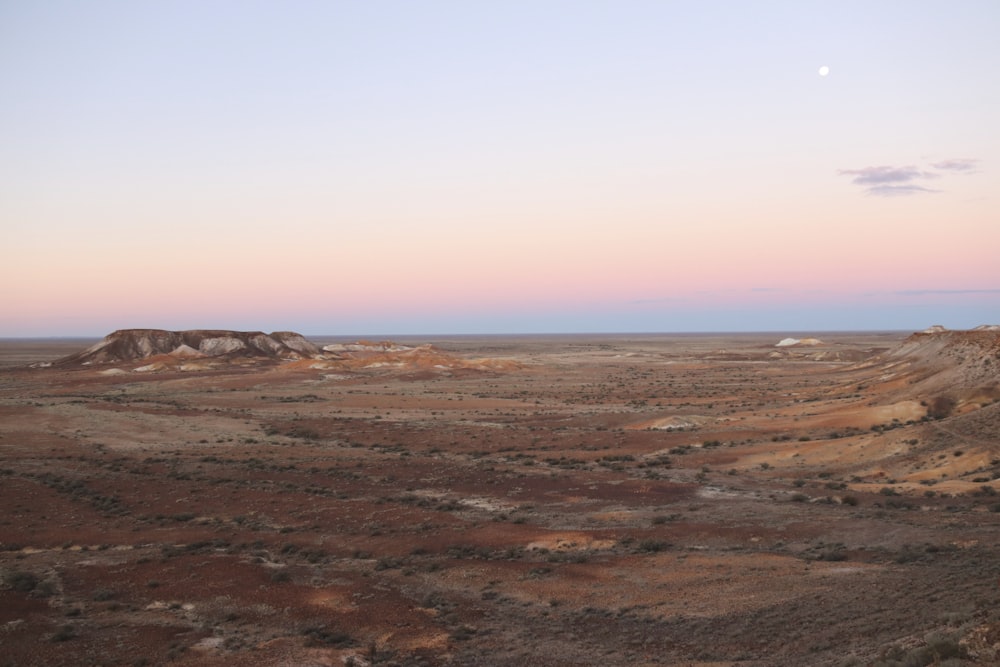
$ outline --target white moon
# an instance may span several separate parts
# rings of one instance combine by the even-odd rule
[[[819,68],[818,72],[821,77],[824,77],[828,75],[830,71],[830,69],[828,66],[824,65]]]

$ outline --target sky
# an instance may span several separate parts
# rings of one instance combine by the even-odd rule
[[[301,2],[0,0],[0,336],[101,336],[119,328],[293,330],[312,335],[611,332],[915,330],[936,324],[959,329],[1000,321],[1000,3],[993,0],[824,2],[513,0],[506,2],[410,0]]]

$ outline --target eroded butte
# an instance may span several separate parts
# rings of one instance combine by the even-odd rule
[[[742,665],[996,665],[1000,659],[1000,496],[1000,331],[984,327],[971,331],[930,330],[912,335],[823,333],[795,338],[759,335],[463,337],[374,343],[255,332],[122,330],[93,345],[5,341],[0,387],[0,665]]]

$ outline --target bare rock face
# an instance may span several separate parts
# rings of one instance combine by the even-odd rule
[[[100,342],[82,352],[62,358],[52,364],[60,366],[105,364],[127,362],[145,359],[158,355],[169,355],[176,358],[255,358],[281,360],[295,360],[319,355],[322,351],[299,334],[292,332],[276,332],[269,335],[262,332],[247,332],[223,330],[203,330],[171,331],[155,329],[126,329],[112,332]]]
[[[943,416],[950,413],[968,411],[982,407],[1000,399],[1000,327],[984,326],[969,330],[950,330],[936,326],[910,336],[883,357],[884,366],[890,377],[905,381],[905,392],[924,401],[928,406],[928,416]]]
[[[321,354],[321,350],[315,345],[307,340],[300,334],[294,332],[283,331],[270,334],[271,338],[288,348],[297,352],[303,357],[314,357]]]
[[[890,357],[911,359],[926,364],[952,366],[961,365],[974,370],[976,375],[987,379],[991,376],[1000,381],[1000,366],[994,366],[1000,359],[1000,327],[984,325],[970,330],[949,330],[942,327],[934,327],[911,335],[896,348],[889,353]]]

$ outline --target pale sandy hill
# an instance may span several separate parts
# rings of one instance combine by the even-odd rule
[[[868,359],[875,353],[871,350],[865,350],[852,347],[845,347],[828,343],[818,338],[812,337],[798,338],[786,337],[776,343],[773,350],[766,356],[768,360],[787,360],[833,362],[859,362]]]
[[[168,354],[178,358],[197,358],[206,356],[204,353],[185,344],[182,344]]]
[[[349,344],[334,344],[323,346],[324,353],[317,358],[295,362],[293,367],[325,370],[378,371],[394,371],[398,372],[468,370],[495,371],[513,370],[522,366],[518,363],[509,360],[486,358],[465,358],[439,349],[432,345],[407,346],[388,341],[373,342],[360,341]]]
[[[809,346],[817,346],[825,344],[820,339],[809,337],[800,339],[788,337],[783,339],[776,344],[775,347],[785,347],[798,346],[802,347]]]

